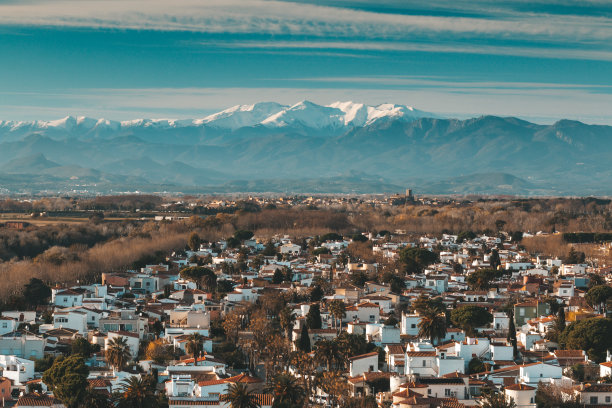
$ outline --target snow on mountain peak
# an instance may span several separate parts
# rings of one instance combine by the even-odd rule
[[[367,126],[381,120],[398,120],[409,121],[425,117],[438,117],[435,115],[423,112],[408,106],[386,103],[372,106],[350,101],[339,101],[325,106],[304,100],[290,106],[272,102],[262,102],[249,105],[237,105],[201,119],[138,119],[119,122],[102,119],[94,119],[82,116],[68,116],[58,120],[25,122],[11,121],[0,121],[0,128],[11,131],[22,130],[51,129],[65,130],[94,131],[106,129],[115,131],[124,128],[148,128],[161,129],[197,126],[207,126],[231,130],[260,125],[272,128],[279,127],[298,126],[316,129],[338,129]]]
[[[208,116],[203,119],[196,120],[193,122],[195,125],[208,124],[212,126],[222,128],[237,129],[243,127],[254,126],[261,123],[267,118],[277,113],[286,108],[286,106],[273,102],[262,102],[250,105],[237,105],[217,113]]]

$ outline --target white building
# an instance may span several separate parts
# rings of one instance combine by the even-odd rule
[[[23,385],[34,377],[34,361],[14,356],[15,355],[0,355],[0,367],[3,371],[3,376],[12,380],[14,385]]]
[[[52,303],[57,306],[62,307],[67,307],[82,306],[83,300],[83,294],[75,291],[71,289],[60,290],[56,289],[52,289]]]
[[[53,315],[53,327],[57,329],[60,328],[64,328],[76,330],[83,336],[87,331],[87,313],[81,311],[75,310],[59,310],[57,308]]]
[[[349,372],[350,377],[354,377],[359,376],[366,372],[372,372],[378,370],[378,352],[373,352],[365,354],[356,356],[349,358],[350,365]]]
[[[504,392],[506,399],[509,403],[510,399],[512,399],[516,405],[516,408],[535,408],[536,406],[535,402],[536,388],[525,384],[513,384],[505,387]]]

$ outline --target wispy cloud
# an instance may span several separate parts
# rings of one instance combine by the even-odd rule
[[[441,39],[469,39],[496,38],[502,40],[522,40],[543,41],[569,45],[576,44],[600,44],[599,51],[606,59],[610,47],[606,46],[612,39],[612,20],[606,17],[575,15],[553,15],[542,13],[531,13],[503,10],[495,14],[484,17],[467,17],[405,14],[309,4],[254,0],[181,0],[170,2],[163,0],[60,0],[56,1],[35,1],[0,4],[0,24],[39,25],[116,28],[121,29],[140,29],[242,34],[247,33],[351,39],[369,39],[415,43],[424,41],[435,42]],[[496,2],[488,2],[494,10]],[[594,58],[598,50],[593,50]]]

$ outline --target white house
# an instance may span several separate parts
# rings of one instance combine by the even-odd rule
[[[359,376],[366,372],[378,371],[378,352],[372,352],[365,354],[356,356],[349,358],[350,365],[349,372],[350,377],[354,377]]]
[[[34,377],[34,361],[14,356],[15,355],[0,355],[0,367],[3,371],[3,376],[12,380],[15,385],[23,385]]]
[[[426,285],[425,283],[426,288],[430,289],[440,294],[446,292],[448,289],[448,277],[445,275],[428,275],[426,278]]]
[[[52,303],[57,306],[62,307],[67,307],[82,306],[83,300],[83,294],[75,291],[71,289],[60,290],[56,289],[52,289]]]
[[[497,331],[501,332],[505,332],[508,331],[509,327],[509,318],[506,313],[502,312],[496,312],[494,313],[493,314],[493,328]]]
[[[562,377],[562,368],[559,366],[543,363],[536,363],[532,364],[528,364],[520,367],[519,382],[535,387],[537,387],[539,382],[547,383],[548,382],[553,382],[553,380],[560,380]]]
[[[8,333],[14,332],[17,328],[17,321],[14,319],[9,317],[1,316],[0,319],[0,336],[1,336]]]
[[[405,375],[417,375],[421,377],[436,377],[438,364],[437,363],[437,351],[430,343],[411,343],[406,350],[405,357]]]
[[[62,310],[56,309],[53,315],[53,328],[64,328],[76,330],[83,336],[87,331],[87,313],[77,310]]]
[[[235,303],[245,302],[249,302],[254,303],[258,299],[259,295],[255,289],[253,288],[242,286],[237,286],[234,291],[227,294],[226,299],[231,302],[237,302]]]
[[[536,406],[535,402],[536,388],[528,385],[518,383],[520,384],[515,384],[505,387],[504,392],[506,399],[508,402],[512,399],[516,405],[516,408],[535,408]]]
[[[41,359],[44,355],[44,350],[47,343],[43,337],[32,335],[21,335],[19,336],[12,336],[8,337],[4,336],[0,336],[0,355],[14,355],[21,358],[33,359]]]
[[[601,405],[610,406],[612,402],[612,384],[600,383],[602,384],[594,383],[586,384],[580,392],[580,399],[583,404],[596,405]]]
[[[285,244],[280,247],[280,253],[283,254],[291,255],[296,256],[300,254],[301,252],[301,246],[296,244],[288,243],[289,244]]]
[[[419,332],[418,325],[422,318],[419,314],[410,314],[402,313],[401,320],[400,324],[401,334],[413,336],[417,336]]]
[[[355,321],[375,323],[380,320],[380,307],[374,303],[368,302],[362,302],[356,306],[346,307],[346,315],[343,319],[343,322],[348,322]]]

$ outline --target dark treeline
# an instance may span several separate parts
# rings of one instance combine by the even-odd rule
[[[570,243],[600,243],[605,242],[612,241],[612,233],[605,233],[583,232],[567,232],[563,234],[563,241]]]

